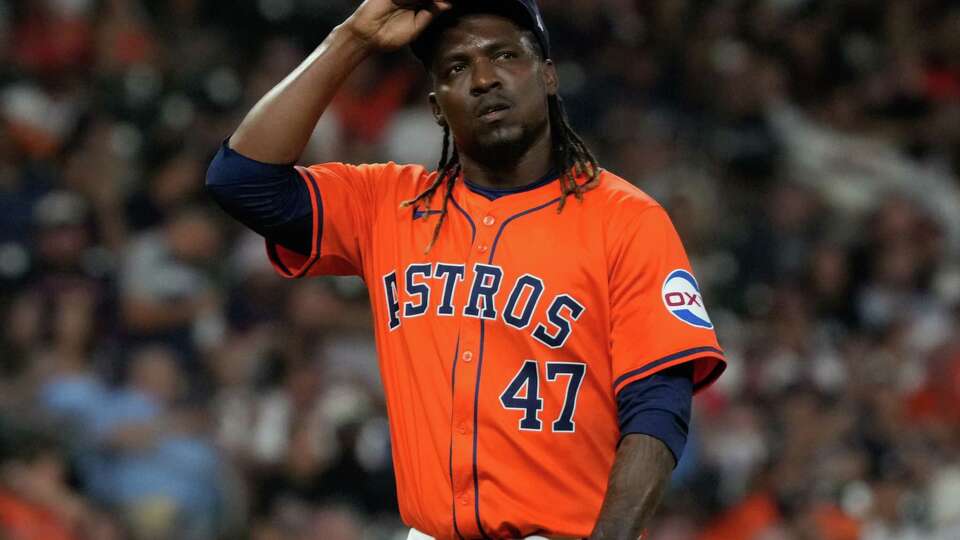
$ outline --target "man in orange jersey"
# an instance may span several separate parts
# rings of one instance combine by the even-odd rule
[[[368,287],[389,417],[401,515],[413,539],[637,538],[652,516],[686,440],[692,394],[715,380],[726,365],[678,235],[662,207],[631,184],[602,168],[566,120],[545,27],[534,0],[433,1],[367,0],[288,76],[258,102],[215,158],[208,173],[208,190],[231,215],[267,237],[267,253],[280,274],[289,277],[343,274],[361,275]],[[341,82],[370,54],[409,45],[433,78],[429,100],[444,135],[443,157],[436,172],[415,165],[334,163],[292,167]]]

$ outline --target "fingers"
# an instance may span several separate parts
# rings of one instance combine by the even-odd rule
[[[423,0],[392,0],[393,4],[401,9],[416,10],[420,9],[424,9],[426,2]]]
[[[414,22],[417,34],[423,31],[430,23],[436,15],[432,10],[421,10],[416,13],[414,17]]]
[[[415,26],[418,33],[424,30],[436,16],[445,11],[452,9],[453,5],[451,1],[434,0],[428,8],[419,10],[415,14]]]
[[[444,11],[452,7],[452,2],[449,0],[392,0],[393,4],[398,7],[403,9],[419,11],[421,10],[438,11]]]
[[[419,14],[421,12],[429,12],[434,14],[452,9],[453,5],[452,0],[392,0],[395,5],[400,8],[415,11]]]

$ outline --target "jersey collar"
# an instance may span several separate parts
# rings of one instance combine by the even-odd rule
[[[478,185],[463,177],[465,186],[471,191],[481,195],[492,201],[504,196],[533,190],[544,186],[558,179],[560,175],[556,167],[551,167],[549,171],[541,177],[535,181],[522,186],[503,188],[493,188]]]
[[[497,221],[531,208],[558,203],[562,194],[558,180],[561,176],[552,170],[551,173],[529,184],[517,188],[499,189],[496,198],[491,198],[487,188],[482,188],[465,180],[462,175],[454,185],[453,192],[453,198],[458,202],[459,206],[475,219],[482,219],[489,214]],[[578,183],[586,180],[581,177],[577,177]]]

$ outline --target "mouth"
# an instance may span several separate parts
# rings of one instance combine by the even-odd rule
[[[486,104],[478,108],[478,112],[477,115],[479,119],[485,122],[491,122],[499,120],[506,116],[507,112],[511,107],[505,102],[497,102]]]

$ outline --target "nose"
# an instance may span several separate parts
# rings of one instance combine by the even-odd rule
[[[472,70],[471,88],[470,92],[473,97],[477,97],[501,86],[501,82],[496,70],[490,61],[486,60],[481,60],[476,63]]]

